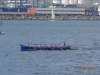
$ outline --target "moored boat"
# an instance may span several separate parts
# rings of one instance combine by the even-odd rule
[[[56,50],[68,50],[72,48],[69,46],[65,46],[55,47],[57,46],[51,47],[34,47],[30,46],[20,45],[21,47],[21,51],[31,51],[44,50],[51,50],[49,51]]]

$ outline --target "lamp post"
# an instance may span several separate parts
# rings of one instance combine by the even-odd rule
[[[38,6],[38,0],[36,0],[37,8]]]
[[[16,7],[16,0],[15,1],[15,9]]]
[[[45,7],[45,0],[44,1],[44,9]]]
[[[34,5],[33,6],[34,2],[33,0],[32,1],[32,9]]]

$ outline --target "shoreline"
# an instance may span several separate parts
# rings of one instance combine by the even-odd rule
[[[0,20],[50,20],[51,19],[51,15],[38,15],[24,14],[16,14],[18,15],[14,14],[7,14],[9,15],[5,14],[0,14]],[[55,18],[56,16],[56,20],[100,20],[100,16],[94,16],[80,15],[56,15]]]

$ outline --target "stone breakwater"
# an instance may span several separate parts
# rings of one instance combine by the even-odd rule
[[[51,15],[31,15],[27,14],[21,15],[23,14],[19,15],[21,14],[15,15],[16,14],[12,15],[10,14],[8,15],[4,14],[2,15],[2,13],[0,16],[0,20],[50,20],[51,19]],[[100,16],[93,16],[79,15],[56,15],[56,19],[59,20],[100,20]]]

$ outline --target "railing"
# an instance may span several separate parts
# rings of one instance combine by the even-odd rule
[[[0,12],[0,14],[27,14],[27,12]]]

